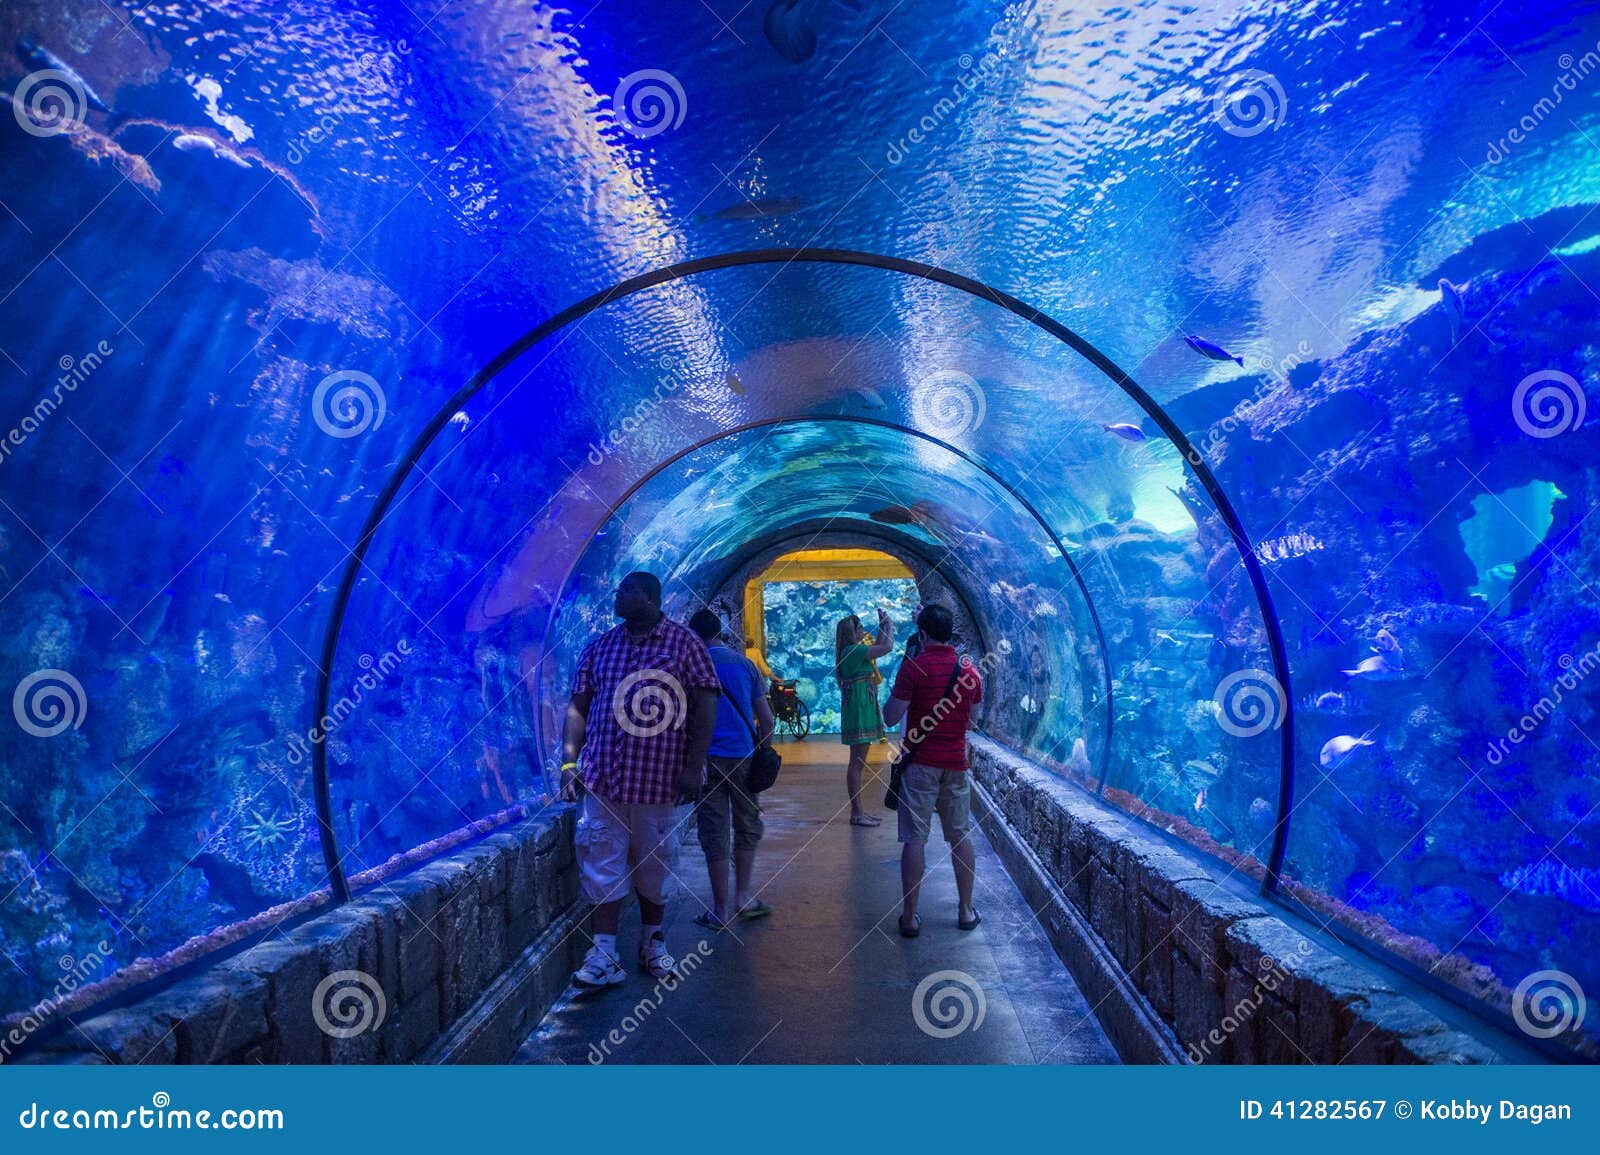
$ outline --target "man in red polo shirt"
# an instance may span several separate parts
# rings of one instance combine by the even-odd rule
[[[908,720],[901,748],[912,748],[912,761],[906,766],[899,795],[898,838],[903,847],[901,867],[904,903],[898,926],[903,937],[916,937],[922,924],[917,909],[932,815],[937,810],[943,835],[950,845],[958,892],[958,928],[973,930],[981,921],[972,901],[975,878],[975,853],[968,835],[970,820],[970,788],[967,765],[966,737],[971,711],[982,699],[982,681],[977,667],[958,655],[952,643],[953,621],[950,609],[936,603],[924,606],[916,618],[921,647],[901,664],[882,716],[889,727]]]
[[[599,989],[624,982],[616,945],[620,908],[631,884],[638,896],[641,914],[640,968],[659,980],[677,970],[662,933],[665,905],[675,888],[679,802],[694,800],[702,786],[721,684],[707,649],[695,633],[663,616],[660,581],[647,572],[635,572],[624,577],[615,594],[615,611],[622,623],[589,644],[578,662],[563,732],[563,799],[582,801],[575,839],[583,895],[593,904],[593,946],[573,979],[580,989]]]

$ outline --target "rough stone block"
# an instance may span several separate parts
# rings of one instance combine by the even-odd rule
[[[217,968],[179,983],[142,1004],[143,1011],[159,1019],[167,1019],[175,1023],[177,1048],[174,1062],[188,1064],[208,1064],[228,1061],[232,1055],[266,1039],[268,1032],[269,983],[260,976],[246,971]]]
[[[410,1062],[438,1036],[442,1028],[439,991],[436,987],[420,994],[415,999],[394,1009],[383,1029],[382,1042],[382,1058],[386,1063]]]
[[[45,1046],[45,1051],[71,1054],[92,1053],[118,1065],[169,1064],[177,1061],[176,1026],[170,1019],[147,1013],[137,1006],[110,1011],[73,1025]]]
[[[1232,1059],[1231,1041],[1221,1030],[1222,998],[1217,985],[1209,975],[1203,975],[1196,963],[1181,951],[1173,951],[1173,980],[1174,1026],[1180,1041],[1188,1051],[1193,1062],[1226,1063]]]
[[[1170,1023],[1173,1017],[1173,956],[1176,950],[1171,941],[1171,914],[1146,895],[1141,898],[1140,933],[1140,964],[1136,971],[1141,987],[1159,1015]]]
[[[1091,923],[1117,959],[1126,966],[1129,960],[1129,948],[1126,921],[1126,897],[1122,883],[1113,872],[1098,861],[1091,869],[1089,911]]]

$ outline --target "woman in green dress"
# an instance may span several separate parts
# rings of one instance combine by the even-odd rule
[[[841,694],[841,739],[850,749],[847,773],[847,788],[851,811],[850,824],[858,826],[879,826],[882,819],[865,811],[861,801],[862,780],[871,744],[884,736],[885,732],[876,691],[875,660],[892,652],[894,641],[892,623],[883,609],[879,607],[877,633],[869,645],[859,617],[852,615],[841,620],[836,626],[835,671]]]

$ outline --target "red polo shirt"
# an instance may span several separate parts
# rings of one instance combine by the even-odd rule
[[[916,657],[906,659],[900,666],[890,695],[909,704],[906,716],[908,737],[924,731],[924,736],[915,748],[913,761],[947,770],[967,770],[966,735],[972,708],[982,700],[982,681],[977,666],[961,658],[962,671],[947,699],[946,694],[958,656],[953,644],[929,643]]]

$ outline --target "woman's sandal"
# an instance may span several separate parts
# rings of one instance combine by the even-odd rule
[[[751,920],[767,916],[773,913],[773,906],[763,900],[758,900],[738,910],[735,917],[741,920]]]
[[[962,931],[969,931],[976,928],[981,922],[981,917],[976,907],[972,908],[972,918],[969,920],[960,919],[958,913],[958,929]]]
[[[914,921],[909,929],[901,919],[897,919],[900,935],[905,938],[915,938],[920,934],[921,924],[921,919],[920,914],[914,915]]]
[[[854,826],[865,827],[877,827],[882,824],[882,820],[876,816],[864,813],[853,815],[850,819],[850,824]]]

